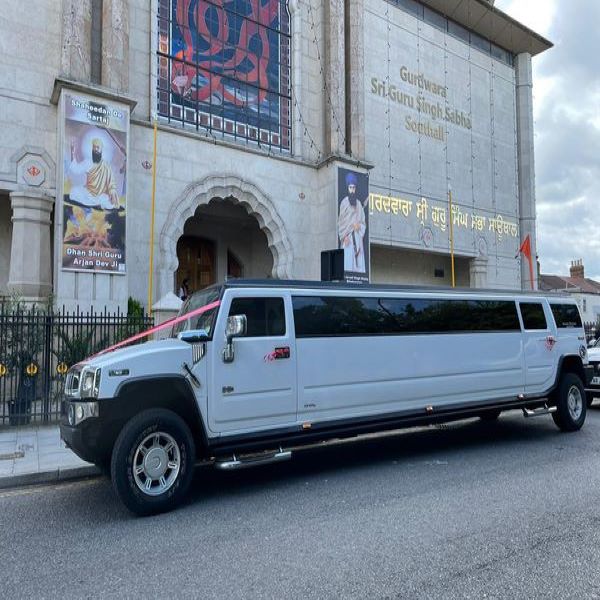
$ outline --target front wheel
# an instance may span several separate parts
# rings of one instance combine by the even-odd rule
[[[183,420],[175,413],[162,409],[152,409],[139,414],[127,423],[118,437],[112,454],[111,471],[113,485],[119,497],[129,510],[138,515],[148,515],[168,511],[177,506],[184,496],[192,479],[195,454],[195,446],[191,432]]]
[[[552,415],[554,422],[562,431],[569,432],[578,430],[582,427],[586,417],[587,405],[586,393],[581,379],[575,373],[565,373],[561,378],[558,388],[554,394],[557,410]]]

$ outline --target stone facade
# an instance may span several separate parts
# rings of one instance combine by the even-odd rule
[[[244,276],[319,279],[321,251],[337,247],[337,174],[339,166],[370,174],[371,194],[411,201],[410,218],[388,212],[371,197],[371,281],[450,284],[449,231],[417,217],[417,203],[426,198],[429,208],[445,208],[449,186],[459,212],[486,216],[485,231],[457,220],[455,231],[457,285],[520,288],[523,277],[514,256],[525,231],[535,234],[531,113],[530,56],[516,59],[517,69],[482,53],[383,0],[334,0],[327,2],[290,0],[292,115],[292,151],[274,153],[248,143],[159,120],[157,129],[156,204],[154,231],[154,300],[176,291],[177,243],[183,234],[213,239],[217,247],[215,273],[220,281],[226,274],[227,249],[244,259]],[[103,0],[101,82],[91,83],[91,1],[62,0],[60,11],[54,1],[39,2],[36,12],[16,7],[0,26],[4,41],[19,52],[5,52],[0,60],[0,129],[0,294],[10,291],[32,299],[53,292],[58,302],[68,307],[125,308],[129,295],[145,303],[148,297],[150,209],[152,195],[153,119],[157,111],[157,0]],[[65,160],[63,96],[70,90],[130,107],[127,167],[127,275],[62,271],[61,248],[65,225],[62,214],[62,172]],[[420,115],[388,95],[393,82],[398,92],[408,94],[411,86],[400,78],[401,66],[443,85],[448,91],[440,104],[455,107],[472,121],[472,127],[443,123],[444,142],[406,128],[407,116],[418,122]],[[498,237],[490,228],[490,218],[517,225],[516,236],[509,226]],[[373,82],[387,84],[386,96]]]

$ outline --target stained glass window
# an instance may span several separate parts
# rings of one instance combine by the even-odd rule
[[[289,152],[291,141],[290,79],[290,19],[286,0],[159,0],[158,25],[158,114],[170,122],[208,132],[212,136],[254,144],[274,151]]]

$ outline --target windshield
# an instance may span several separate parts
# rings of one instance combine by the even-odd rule
[[[183,331],[204,329],[208,337],[212,336],[212,331],[218,307],[212,309],[176,324],[172,330],[172,337],[175,337]],[[179,312],[178,317],[182,316],[195,310],[219,300],[221,293],[221,286],[214,286],[192,294],[184,303]]]

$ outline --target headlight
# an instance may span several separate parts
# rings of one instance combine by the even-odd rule
[[[99,394],[100,382],[101,374],[101,370],[102,369],[98,368],[95,373],[93,391],[93,396],[98,399]]]
[[[98,402],[70,402],[68,408],[68,421],[71,426],[75,426],[87,419],[91,417],[98,417],[99,413]]]
[[[100,381],[101,375],[101,369],[85,368],[81,375],[80,396],[82,398],[92,397],[97,398],[99,394]]]

